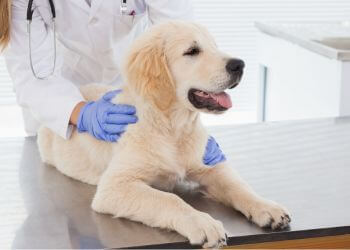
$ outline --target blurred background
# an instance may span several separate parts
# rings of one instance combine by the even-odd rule
[[[206,26],[214,36],[220,48],[233,56],[243,59],[247,65],[242,83],[236,88],[230,91],[233,104],[233,108],[225,114],[220,116],[204,116],[203,120],[206,125],[225,125],[229,124],[301,119],[337,116],[350,114],[349,110],[350,106],[348,95],[350,91],[350,68],[349,63],[350,57],[347,53],[350,49],[350,0],[344,0],[214,0],[194,0],[196,20]],[[20,109],[16,104],[11,81],[7,73],[3,58],[0,55],[0,137],[7,137],[24,135],[23,122]]]

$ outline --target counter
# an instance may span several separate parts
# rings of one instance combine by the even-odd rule
[[[257,36],[257,56],[260,67],[259,116],[259,121],[276,121],[350,116],[350,22],[316,22],[312,23],[304,22],[302,23],[255,23],[259,32]]]
[[[219,142],[229,161],[260,195],[283,204],[291,211],[292,219],[290,227],[283,231],[275,232],[257,227],[249,222],[239,213],[229,208],[190,192],[180,195],[196,209],[207,212],[217,219],[222,221],[229,237],[228,244],[238,246],[242,244],[342,235],[350,233],[350,118],[338,118],[291,122],[263,123],[209,128],[210,132]],[[94,187],[69,178],[63,175],[54,168],[41,163],[35,137],[27,138],[0,138],[1,185],[0,198],[0,248],[167,248],[185,248],[190,247],[184,238],[176,233],[150,227],[124,219],[116,219],[108,215],[98,214],[91,210],[90,204],[95,191]]]
[[[325,56],[329,58],[344,61],[350,61],[350,22],[326,22],[292,23],[268,23],[256,22],[255,25],[257,29],[266,34],[289,41],[314,52]]]

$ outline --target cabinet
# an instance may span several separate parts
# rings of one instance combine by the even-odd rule
[[[309,24],[287,25],[277,24],[273,25],[257,23],[257,27],[260,31],[258,38],[258,55],[260,67],[260,107],[259,116],[261,121],[289,120],[328,117],[345,116],[350,115],[350,27],[339,24]]]

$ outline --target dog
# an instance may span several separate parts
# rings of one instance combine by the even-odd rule
[[[200,112],[221,114],[231,107],[231,100],[225,90],[236,87],[242,78],[244,62],[219,51],[213,38],[205,28],[198,24],[178,21],[173,21],[156,25],[142,35],[132,44],[125,61],[123,71],[127,84],[122,88],[122,92],[111,101],[136,106],[138,123],[129,125],[117,143],[110,143],[98,140],[86,133],[73,132],[70,140],[65,140],[45,127],[40,128],[38,135],[38,145],[42,161],[54,166],[65,175],[89,184],[97,185],[97,190],[92,202],[92,207],[94,211],[141,222],[149,226],[173,230],[188,238],[191,244],[200,245],[206,248],[225,246],[227,238],[223,224],[206,213],[196,210],[178,196],[171,192],[179,181],[186,180],[197,183],[200,189],[206,196],[233,208],[239,211],[251,221],[262,227],[270,227],[274,229],[286,228],[290,221],[290,215],[285,208],[272,201],[264,199],[254,192],[225,161],[212,166],[206,166],[202,161],[208,139],[208,135],[200,120]],[[97,100],[113,88],[109,86],[90,85],[80,88],[86,100]]]

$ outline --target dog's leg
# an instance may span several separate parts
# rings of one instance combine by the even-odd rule
[[[194,171],[189,174],[190,178],[198,182],[203,188],[203,192],[209,197],[230,206],[232,206],[237,210],[241,212],[250,220],[262,227],[270,227],[273,229],[280,229],[286,227],[290,221],[290,216],[287,210],[273,201],[267,200],[257,195],[247,183],[231,168],[224,163],[222,163],[212,168],[202,169],[198,171]]]
[[[225,231],[221,222],[214,219],[207,214],[196,210],[186,203],[179,197],[175,194],[162,191],[153,188],[144,182],[131,177],[109,171],[110,172],[103,175],[99,183],[96,194],[92,203],[92,207],[96,212],[106,213],[140,222],[152,227],[157,227],[174,230],[188,238],[191,244],[202,245],[205,247],[218,247],[226,244]]]

